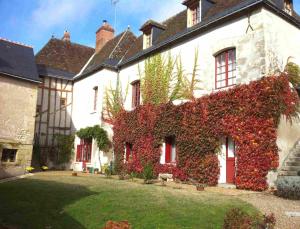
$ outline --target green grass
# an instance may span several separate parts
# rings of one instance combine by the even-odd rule
[[[233,207],[240,207],[250,213],[257,213],[255,209],[250,205],[236,198],[210,192],[199,192],[183,189],[176,189],[154,185],[145,185],[129,181],[124,181],[99,177],[73,177],[68,173],[56,173],[46,172],[26,179],[0,184],[0,225],[7,225],[18,228],[93,228],[98,229],[103,227],[107,220],[128,220],[134,228],[215,228],[221,228],[226,211]]]

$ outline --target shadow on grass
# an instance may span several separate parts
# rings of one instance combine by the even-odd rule
[[[25,179],[16,181],[0,184],[0,226],[8,226],[12,228],[80,228],[86,228],[63,211],[65,207],[85,197],[95,194],[84,186],[53,181],[49,181],[34,179]]]

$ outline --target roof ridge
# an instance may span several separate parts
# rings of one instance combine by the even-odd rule
[[[69,43],[71,43],[73,45],[81,46],[86,48],[93,49],[94,51],[95,48],[85,45],[70,41]],[[49,42],[51,40],[57,40],[61,42],[66,42],[58,38],[50,38]]]
[[[2,37],[0,37],[0,41],[1,40],[14,44],[26,47],[30,48],[34,48],[32,46],[19,42],[10,40]]]

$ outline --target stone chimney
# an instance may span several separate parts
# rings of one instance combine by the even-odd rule
[[[99,52],[108,41],[114,38],[114,30],[111,25],[110,26],[106,20],[103,20],[103,25],[97,30],[96,35],[96,46],[95,51],[96,53]]]
[[[66,30],[65,29],[64,34],[62,40],[68,42],[70,42],[70,33]]]

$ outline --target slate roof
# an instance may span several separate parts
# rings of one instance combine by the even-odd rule
[[[91,73],[102,67],[106,67],[110,68],[115,69],[117,65],[120,61],[126,54],[128,50],[131,46],[136,40],[136,38],[134,34],[128,29],[115,37],[111,40],[107,42],[104,46],[99,52],[95,54],[86,67],[81,75],[86,75]]]
[[[157,27],[158,28],[165,29],[165,25],[159,23],[151,19],[147,21],[141,26],[140,30],[143,31],[143,29],[147,28],[147,27],[152,25]]]
[[[161,32],[159,36],[155,41],[150,48],[143,50],[143,35],[139,36],[136,41],[129,50],[123,60],[118,66],[121,67],[126,65],[143,57],[143,58],[148,56],[146,55],[150,55],[156,51],[167,48],[171,45],[185,40],[194,35],[199,34],[199,31],[207,29],[210,26],[216,26],[220,25],[220,20],[227,18],[234,15],[238,15],[242,10],[245,11],[260,4],[264,4],[275,11],[277,10],[281,15],[285,17],[293,23],[297,23],[300,29],[300,23],[299,16],[295,11],[293,17],[287,15],[275,5],[275,0],[212,0],[214,1],[209,0],[209,2],[214,3],[204,14],[201,22],[193,27],[187,28],[187,11],[185,10],[163,22],[161,24],[165,26],[165,30]]]
[[[45,66],[46,65],[39,65],[39,64],[37,65],[38,73],[41,76],[46,76],[51,77],[64,79],[71,80],[73,79],[73,77],[77,74],[73,73],[72,73],[58,69],[53,68]]]
[[[36,64],[44,66],[50,69],[55,69],[75,74],[79,73],[80,71],[94,53],[95,50],[93,48],[63,40],[54,38],[51,38],[48,42],[36,55]]]
[[[34,82],[40,82],[36,66],[34,57],[34,53],[32,47],[27,46],[0,38],[0,73],[14,77]]]

